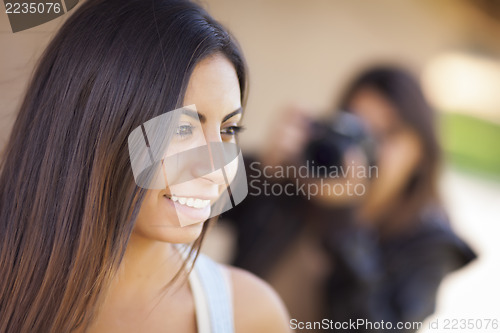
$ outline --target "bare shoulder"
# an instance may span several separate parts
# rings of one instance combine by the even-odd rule
[[[282,301],[278,295],[266,282],[252,274],[244,270],[232,267],[224,266],[232,281],[234,305],[235,329],[236,333],[256,332],[260,332],[264,333],[268,332],[277,333],[291,332],[289,325],[289,315]]]

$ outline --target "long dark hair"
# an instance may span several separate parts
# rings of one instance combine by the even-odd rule
[[[243,104],[246,93],[246,72],[243,57],[236,43],[225,29],[195,3],[178,0],[91,0],[85,1],[67,21],[47,48],[34,74],[21,107],[1,162],[0,193],[0,332],[68,332],[78,327],[87,327],[92,320],[99,298],[120,264],[145,192],[134,183],[127,147],[127,137],[133,129],[149,119],[181,106],[189,78],[196,64],[209,55],[221,53],[231,61],[238,76]],[[204,233],[193,245],[196,254]]]
[[[392,105],[402,121],[416,132],[422,143],[424,152],[423,157],[414,173],[408,180],[399,198],[400,202],[396,206],[398,211],[387,212],[381,219],[385,225],[378,225],[388,233],[410,226],[407,224],[417,221],[422,209],[429,203],[439,203],[437,187],[437,178],[440,160],[440,148],[436,133],[436,125],[435,112],[426,99],[416,78],[409,72],[401,68],[393,66],[377,66],[364,71],[353,79],[340,99],[340,107],[347,110],[354,97],[363,89],[371,89],[378,93]]]

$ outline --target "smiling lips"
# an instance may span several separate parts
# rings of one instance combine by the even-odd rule
[[[189,207],[201,209],[206,207],[210,204],[211,200],[205,200],[197,198],[185,197],[179,197],[171,194],[170,199],[174,202],[176,202],[182,205],[188,206]]]

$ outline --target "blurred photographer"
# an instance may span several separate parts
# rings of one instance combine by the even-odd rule
[[[440,154],[435,125],[435,114],[426,101],[416,80],[404,70],[391,67],[377,67],[364,72],[351,82],[340,101],[337,112],[327,121],[317,122],[307,117],[307,110],[292,107],[273,131],[267,148],[260,158],[249,162],[247,173],[249,180],[261,179],[256,184],[272,183],[318,190],[312,195],[268,195],[263,190],[257,195],[250,194],[244,203],[227,215],[237,229],[237,253],[233,263],[252,271],[266,279],[280,292],[292,315],[299,321],[321,321],[324,317],[335,321],[364,320],[390,322],[394,329],[398,322],[421,322],[434,311],[437,291],[440,283],[447,274],[466,265],[476,257],[473,251],[453,232],[440,202],[437,188]],[[299,173],[290,174],[289,170],[305,165],[309,171],[306,177]],[[385,331],[358,327],[357,332]],[[400,332],[411,332],[417,329],[407,329]]]

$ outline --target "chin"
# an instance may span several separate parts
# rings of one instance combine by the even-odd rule
[[[193,242],[200,236],[203,229],[204,221],[199,223],[193,224],[182,227],[178,226],[173,226],[165,228],[165,231],[158,235],[157,240],[160,241],[177,244],[189,243]]]

